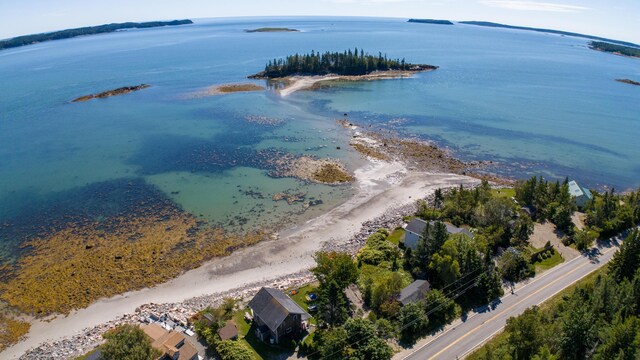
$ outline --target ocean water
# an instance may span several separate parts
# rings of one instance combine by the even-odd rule
[[[233,19],[197,20],[194,25],[127,31],[44,43],[0,52],[0,227],[5,230],[16,223],[39,222],[43,209],[62,198],[78,201],[78,208],[92,197],[91,189],[138,181],[157,189],[183,209],[215,225],[237,232],[274,224],[287,225],[310,218],[341,202],[353,192],[351,186],[334,187],[269,176],[267,169],[255,162],[255,151],[268,149],[342,159],[352,169],[359,165],[358,155],[348,151],[348,136],[335,121],[345,113],[354,121],[437,142],[463,159],[495,161],[491,171],[519,178],[537,174],[560,178],[570,176],[591,187],[625,189],[640,186],[640,88],[613,81],[617,78],[640,79],[640,61],[588,50],[587,40],[539,33],[459,25],[449,26],[407,23],[397,19],[336,18],[239,18]],[[405,79],[340,84],[324,90],[296,92],[285,99],[270,91],[189,99],[188,94],[216,84],[263,81],[245,79],[249,75],[262,70],[267,60],[310,51],[340,51],[354,47],[418,63],[438,65],[440,69]],[[141,83],[151,84],[151,88],[127,95],[70,104],[78,96]],[[280,191],[301,192],[324,203],[306,210],[301,206],[271,201],[271,196]],[[21,240],[11,231],[0,231],[1,250],[6,254],[12,253]],[[295,27],[300,33],[244,33],[244,29],[263,27]],[[276,127],[244,121],[246,116],[265,116],[282,121]],[[100,199],[106,207],[119,199]]]

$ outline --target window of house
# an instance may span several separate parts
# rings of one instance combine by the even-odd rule
[[[288,327],[286,330],[287,335],[288,334],[292,332],[292,327]]]

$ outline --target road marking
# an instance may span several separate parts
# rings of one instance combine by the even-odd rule
[[[532,281],[528,282],[516,290],[520,291],[530,285],[535,284],[539,282],[548,275],[556,272],[560,270],[573,262],[577,260],[584,259],[581,255],[568,261],[549,271],[545,271],[542,275],[538,277],[534,277]],[[458,325],[453,326],[453,322],[451,327],[443,331],[426,343],[422,345],[416,349],[411,353],[401,359],[406,359],[430,344],[437,340],[442,336],[454,330]],[[481,313],[475,312],[471,315],[464,321],[460,321],[460,326],[474,317],[483,314]],[[499,299],[500,301],[514,295],[514,294],[508,294]]]
[[[475,345],[460,356],[460,358],[465,358],[467,355],[492,338],[497,334],[502,331],[503,331],[505,326],[502,327]],[[552,298],[561,292],[567,289],[569,286],[563,288],[558,290],[546,298],[542,300],[535,304],[536,307],[548,300]],[[576,281],[578,281],[589,275],[595,271],[601,268],[604,264],[600,265],[598,264],[597,266],[579,279]],[[610,249],[602,253],[602,256],[610,252],[615,249]],[[575,283],[574,281],[571,285]]]
[[[483,313],[474,313],[473,315],[469,316],[465,322],[449,327],[449,329],[445,330],[429,341],[416,349],[409,354],[401,358],[403,360],[408,358],[445,335],[454,330],[461,325],[478,315]],[[552,270],[544,272],[540,277],[534,278],[534,280],[522,286],[518,291],[520,291],[530,285],[535,284],[542,280],[545,277],[560,270],[575,261],[581,259],[587,259],[581,256],[570,260],[557,267]],[[619,247],[614,245],[601,253],[602,256],[614,251],[618,250]],[[566,287],[559,290],[551,296],[543,300],[536,304],[536,306],[554,296],[558,293],[566,289]],[[591,264],[591,260],[575,269],[574,271],[588,264]],[[499,299],[506,299],[513,294],[508,294]],[[561,277],[555,280],[557,281],[571,272],[561,276]],[[527,299],[526,298],[519,301],[523,301]],[[595,270],[602,266],[598,266]],[[499,310],[502,312],[507,310]],[[481,344],[481,343],[475,346],[474,348]],[[483,325],[487,322],[486,320]],[[542,290],[541,288],[538,292]]]
[[[565,278],[569,275],[588,265],[592,264],[591,262],[587,262],[566,273],[532,293],[527,296],[509,307],[501,311],[500,312],[484,322],[484,324],[476,327],[462,336],[457,339],[446,347],[434,355],[429,358],[429,360],[434,359],[468,336],[474,333],[487,323],[502,315],[516,306],[520,305],[523,302],[559,281]],[[602,255],[606,254],[614,249],[610,249],[610,250],[603,252]],[[560,291],[565,289],[563,287]]]

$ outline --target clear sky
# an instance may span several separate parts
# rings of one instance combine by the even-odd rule
[[[430,18],[454,20],[479,20],[499,22],[513,25],[542,27],[570,31],[640,43],[640,0],[221,0],[7,0],[0,0],[0,39],[27,34],[114,22],[161,20],[184,18],[198,18],[254,16],[305,15],[361,16],[372,16],[412,18]]]

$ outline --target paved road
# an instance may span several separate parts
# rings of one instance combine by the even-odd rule
[[[396,359],[418,360],[433,359],[461,359],[502,331],[508,318],[522,313],[525,309],[543,302],[604,265],[610,260],[617,249],[617,243],[602,245],[595,251],[596,255],[591,257],[581,256],[553,268],[525,284],[517,286],[514,294],[508,293],[495,308],[480,309],[476,312],[471,313],[464,321],[459,320],[448,326],[442,331],[421,341],[413,347],[396,355]]]

